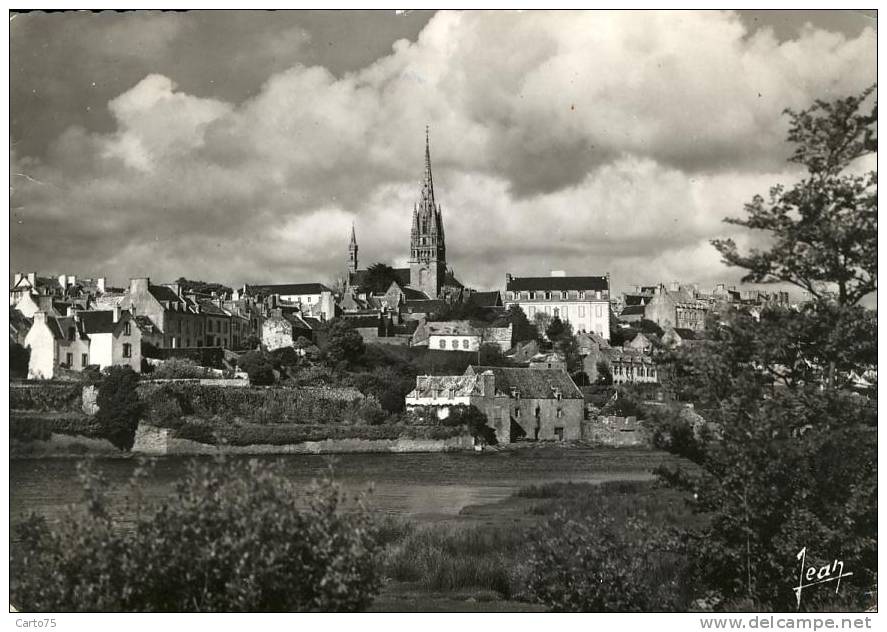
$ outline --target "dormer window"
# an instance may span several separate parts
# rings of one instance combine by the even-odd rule
[[[516,399],[520,399],[520,392],[518,388],[512,386],[511,391],[511,397]]]
[[[585,291],[579,291],[579,299],[585,299]]]
[[[551,293],[550,291],[546,291],[545,294],[545,300],[551,300]]]

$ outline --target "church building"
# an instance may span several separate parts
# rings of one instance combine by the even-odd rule
[[[427,299],[449,298],[453,296],[454,292],[462,289],[462,285],[454,278],[451,271],[447,269],[445,237],[441,207],[435,200],[430,154],[428,130],[426,126],[425,168],[420,196],[414,207],[410,237],[409,268],[394,268],[398,285],[405,289],[420,293]],[[358,269],[358,246],[353,225],[348,249],[347,274],[348,285],[351,289],[359,292],[367,271]]]

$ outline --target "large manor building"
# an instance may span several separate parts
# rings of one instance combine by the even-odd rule
[[[447,268],[445,236],[441,206],[435,200],[430,154],[430,146],[428,132],[426,127],[425,165],[423,182],[419,198],[414,207],[410,237],[409,267],[394,269],[398,284],[404,288],[420,292],[428,299],[445,298],[449,289],[462,287]],[[348,248],[347,271],[346,279],[349,287],[359,292],[368,270],[358,268],[358,244],[353,226]]]

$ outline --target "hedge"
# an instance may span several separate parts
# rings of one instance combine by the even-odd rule
[[[415,439],[448,439],[464,433],[463,429],[432,426],[413,426],[391,425],[367,426],[321,425],[289,425],[285,424],[269,425],[247,424],[240,425],[199,422],[187,422],[173,431],[172,436],[177,438],[188,439],[206,444],[215,444],[220,440],[232,446],[240,446],[264,444],[277,445],[297,444],[308,441],[319,441],[329,439],[355,439],[378,440]]]
[[[52,433],[95,438],[102,438],[101,430],[93,417],[80,413],[61,413],[51,414],[17,413],[10,414],[10,439],[26,442],[38,440],[48,440]]]
[[[378,424],[385,420],[385,415],[376,401],[372,399],[357,398],[350,400],[342,400],[338,392],[331,393],[328,398],[321,389],[243,388],[228,388],[216,386],[204,386],[193,383],[168,383],[164,384],[144,384],[139,387],[139,393],[145,405],[147,419],[158,425],[169,426],[182,417],[195,417],[206,420],[221,417],[228,419],[237,419],[259,424],[323,424],[333,422],[357,424]]]
[[[83,383],[42,383],[36,382],[26,386],[13,384],[10,385],[10,410],[45,412],[73,412],[80,411],[82,403],[81,399]]]

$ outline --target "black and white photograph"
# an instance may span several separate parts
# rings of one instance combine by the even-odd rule
[[[877,9],[348,9],[28,10],[8,9],[9,171],[8,627],[68,630],[181,629],[221,619],[183,618],[194,613],[277,613],[273,619],[227,619],[219,625],[271,630],[324,625],[329,613],[376,613],[348,623],[371,629],[451,629],[457,612],[468,627],[529,624],[525,613],[586,613],[565,623],[572,629],[873,629],[878,627]]]

